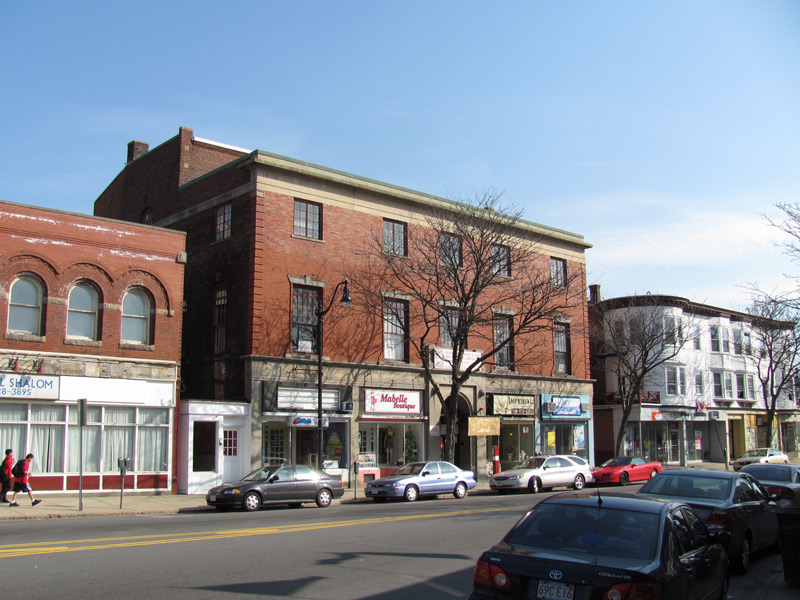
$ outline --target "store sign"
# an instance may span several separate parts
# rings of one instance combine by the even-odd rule
[[[582,395],[576,395],[572,396],[560,395],[542,394],[542,418],[550,418],[559,417],[564,418],[575,417],[589,419],[589,400],[588,396]]]
[[[382,390],[366,389],[365,413],[370,414],[390,414],[419,415],[421,411],[420,392],[415,391]]]
[[[370,453],[358,454],[358,460],[359,468],[364,469],[378,469],[377,459],[377,455]]]
[[[496,393],[493,397],[494,401],[493,410],[494,414],[511,415],[519,415],[534,416],[536,404],[538,400],[538,396],[497,395]]]
[[[279,410],[317,410],[319,401],[318,389],[278,388],[278,399],[277,406]],[[339,390],[322,390],[322,408],[326,411],[338,411],[340,405],[339,394]]]
[[[468,436],[500,436],[500,417],[469,417],[468,422]]]
[[[0,374],[0,398],[9,398],[48,399],[57,400],[59,397],[59,377],[55,376],[15,374]]]
[[[306,428],[316,428],[320,427],[317,415],[306,415],[297,414],[289,416],[289,424],[291,427]],[[329,425],[329,417],[323,417],[321,426],[326,429]]]
[[[435,348],[434,368],[439,369],[452,369],[453,361],[453,352],[452,348]],[[461,364],[459,365],[458,370],[460,372],[481,358],[482,353],[475,351],[464,351]],[[475,370],[480,370],[483,364],[479,364]]]

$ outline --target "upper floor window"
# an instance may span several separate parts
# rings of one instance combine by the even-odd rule
[[[563,374],[571,374],[570,342],[570,326],[565,323],[557,323],[554,324],[554,349],[555,369],[556,373]]]
[[[442,232],[440,235],[441,259],[443,264],[447,267],[454,268],[462,266],[462,240],[458,235]]]
[[[391,299],[386,301],[384,305],[384,355],[387,360],[408,361],[407,344],[408,318],[408,303],[404,301]]]
[[[696,351],[701,349],[701,330],[699,325],[694,325],[692,329],[692,335],[693,347]]]
[[[316,239],[322,239],[321,221],[322,209],[320,204],[298,199],[295,199],[294,206],[294,235]]]
[[[294,352],[312,353],[316,352],[317,329],[318,325],[317,312],[320,301],[320,288],[305,286],[294,286],[292,301],[292,348]]]
[[[704,377],[702,371],[696,371],[694,381],[695,390],[695,394],[700,396],[704,395]]]
[[[726,328],[722,328],[721,330],[722,348],[722,352],[727,353],[731,352],[730,341],[730,330]]]
[[[673,345],[676,344],[680,335],[680,325],[678,320],[674,317],[669,316],[664,318],[664,343]]]
[[[550,261],[551,275],[551,283],[556,286],[566,287],[567,279],[566,261],[562,259],[551,257]]]
[[[512,328],[511,323],[511,317],[503,316],[496,316],[493,324],[494,344],[496,348],[505,343],[503,347],[499,349],[495,356],[495,362],[497,367],[509,369],[513,369],[514,358],[513,339],[511,335]]]
[[[225,204],[217,207],[215,211],[215,230],[214,241],[217,242],[231,238],[231,221],[232,207],[230,203]]]
[[[685,369],[682,367],[666,367],[666,391],[667,395],[677,395],[686,396],[686,388]]]
[[[721,341],[720,326],[711,326],[710,330],[711,340],[711,352],[721,352]]]
[[[67,336],[92,340],[98,340],[98,294],[94,286],[84,283],[79,283],[73,287],[69,294],[67,322]]]
[[[214,353],[222,353],[227,350],[226,337],[227,315],[227,289],[217,289],[214,293],[214,308],[213,317],[214,339]]]
[[[41,335],[42,323],[43,289],[40,283],[32,277],[25,276],[17,278],[12,285],[9,299],[8,330],[36,335]]]
[[[151,344],[150,334],[151,330],[151,305],[150,298],[143,290],[134,288],[128,291],[123,298],[122,309],[122,318],[121,341],[145,344]]]
[[[407,256],[407,226],[405,223],[389,220],[384,220],[383,225],[383,251],[387,254],[392,254],[400,256]]]
[[[452,346],[454,337],[458,328],[460,320],[458,310],[454,308],[445,308],[440,317],[440,334],[441,344],[444,346]]]
[[[491,247],[493,273],[500,275],[511,276],[511,271],[510,248],[507,246],[496,244]]]

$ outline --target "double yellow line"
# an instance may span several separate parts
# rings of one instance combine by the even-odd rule
[[[228,540],[233,538],[257,536],[336,528],[425,519],[441,518],[474,514],[529,509],[529,505],[517,506],[408,515],[316,523],[296,524],[202,532],[189,532],[153,535],[131,536],[52,541],[21,544],[0,545],[0,559],[59,553],[124,548],[216,540]]]

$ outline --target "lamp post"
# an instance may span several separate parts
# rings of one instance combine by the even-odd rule
[[[323,405],[323,383],[322,366],[323,344],[323,317],[328,313],[332,306],[340,287],[344,286],[340,303],[344,307],[348,307],[351,302],[349,291],[348,279],[346,279],[335,286],[329,305],[323,310],[318,306],[315,310],[315,314],[317,318],[316,345],[318,365],[318,398],[317,409],[318,429],[317,468],[321,470],[323,463],[322,456],[324,444]]]

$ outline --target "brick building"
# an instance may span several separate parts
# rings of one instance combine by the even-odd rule
[[[219,481],[234,479],[273,457],[311,465],[315,463],[318,401],[314,309],[334,301],[334,290],[358,261],[353,249],[368,236],[390,229],[396,235],[436,206],[449,200],[258,150],[250,151],[193,137],[192,129],[181,128],[177,136],[152,149],[142,141],[129,143],[127,165],[95,202],[95,215],[176,228],[187,233],[186,307],[182,364],[182,461],[178,489],[191,493],[201,492]],[[439,407],[432,399],[419,362],[407,353],[397,357],[386,323],[366,323],[360,313],[334,307],[325,321],[323,400],[327,470],[340,473],[348,481],[354,461],[374,476],[397,462],[440,456]],[[481,369],[468,382],[458,403],[461,416],[493,415],[502,416],[501,436],[470,437],[465,426],[458,431],[457,463],[483,474],[493,446],[504,447],[504,461],[535,453],[578,452],[591,458],[591,384],[589,380],[585,293],[570,313],[556,335],[549,340],[549,357],[536,369]],[[523,221],[519,224],[520,239],[535,236],[547,261],[579,274],[585,287],[583,236]],[[570,355],[556,370],[555,353]]]
[[[185,251],[185,233],[0,201],[0,329],[5,333],[0,348],[0,447],[13,449],[16,456],[34,453],[35,491],[78,491],[81,471],[84,491],[120,490],[119,457],[132,459],[124,487],[142,491],[172,491],[176,468],[177,408]],[[82,428],[78,422],[80,399],[86,399],[86,422]],[[83,466],[81,462],[81,428],[83,432]]]

